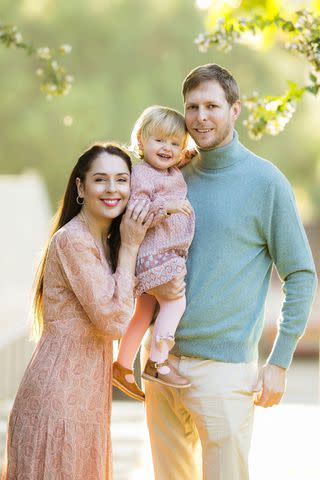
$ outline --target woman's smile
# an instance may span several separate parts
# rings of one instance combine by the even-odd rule
[[[121,200],[121,198],[104,198],[100,199],[105,206],[110,207],[114,207],[118,205]]]

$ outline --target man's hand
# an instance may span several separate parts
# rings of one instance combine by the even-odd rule
[[[192,159],[196,154],[197,156],[197,150],[195,149],[190,149],[192,150],[186,149],[182,151],[182,152],[180,160],[177,166],[179,167],[177,168],[181,168],[187,165]]]
[[[151,289],[146,292],[146,293],[165,300],[175,300],[181,297],[185,294],[185,288],[186,284],[184,280],[185,272],[184,272],[179,275],[167,283]]]
[[[255,405],[264,407],[265,408],[270,407],[274,405],[279,404],[284,394],[286,386],[286,369],[275,365],[269,364],[265,364],[260,370],[257,383],[255,389],[256,394]]]

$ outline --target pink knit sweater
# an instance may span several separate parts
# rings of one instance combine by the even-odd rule
[[[137,198],[146,198],[150,203],[150,212],[161,213],[160,219],[153,223],[147,233],[139,251],[136,268],[136,275],[138,279],[138,284],[136,290],[136,296],[149,289],[168,282],[181,272],[185,272],[185,263],[189,247],[193,238],[195,226],[194,212],[190,215],[180,213],[168,215],[162,209],[165,203],[170,200],[182,200],[186,198],[187,192],[187,187],[181,172],[178,167],[172,167],[166,170],[158,170],[144,161],[133,167],[131,178],[131,202]]]

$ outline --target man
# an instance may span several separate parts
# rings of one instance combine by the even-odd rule
[[[152,448],[156,480],[248,480],[248,455],[251,436],[254,405],[269,407],[279,403],[284,393],[288,368],[297,343],[305,328],[316,286],[315,268],[305,234],[297,212],[289,183],[279,170],[269,162],[256,156],[240,143],[234,125],[240,114],[239,88],[231,74],[217,64],[198,66],[184,79],[183,90],[186,126],[197,145],[198,153],[184,169],[184,176],[188,186],[188,197],[196,213],[196,232],[189,254],[186,283],[187,307],[176,333],[176,343],[171,361],[181,374],[189,378],[192,387],[183,390],[170,388],[151,382],[145,382],[147,419]],[[268,360],[257,375],[258,342],[263,328],[264,305],[273,263],[284,283],[285,300],[283,304],[277,337]],[[170,298],[179,296],[185,285],[182,278],[148,292]],[[202,450],[202,462],[198,457]]]

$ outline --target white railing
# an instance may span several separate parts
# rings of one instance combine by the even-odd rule
[[[14,398],[24,372],[33,352],[35,345],[28,340],[27,334],[26,334],[14,340],[0,349],[1,380],[0,383],[0,402],[10,398]]]
[[[0,247],[0,385],[0,400],[13,398],[15,394],[26,366],[34,349],[34,344],[28,340],[30,332],[30,316],[31,290],[35,269],[38,262],[40,252],[48,236],[51,213],[45,183],[36,171],[27,171],[20,175],[0,175],[0,212],[1,224]]]

